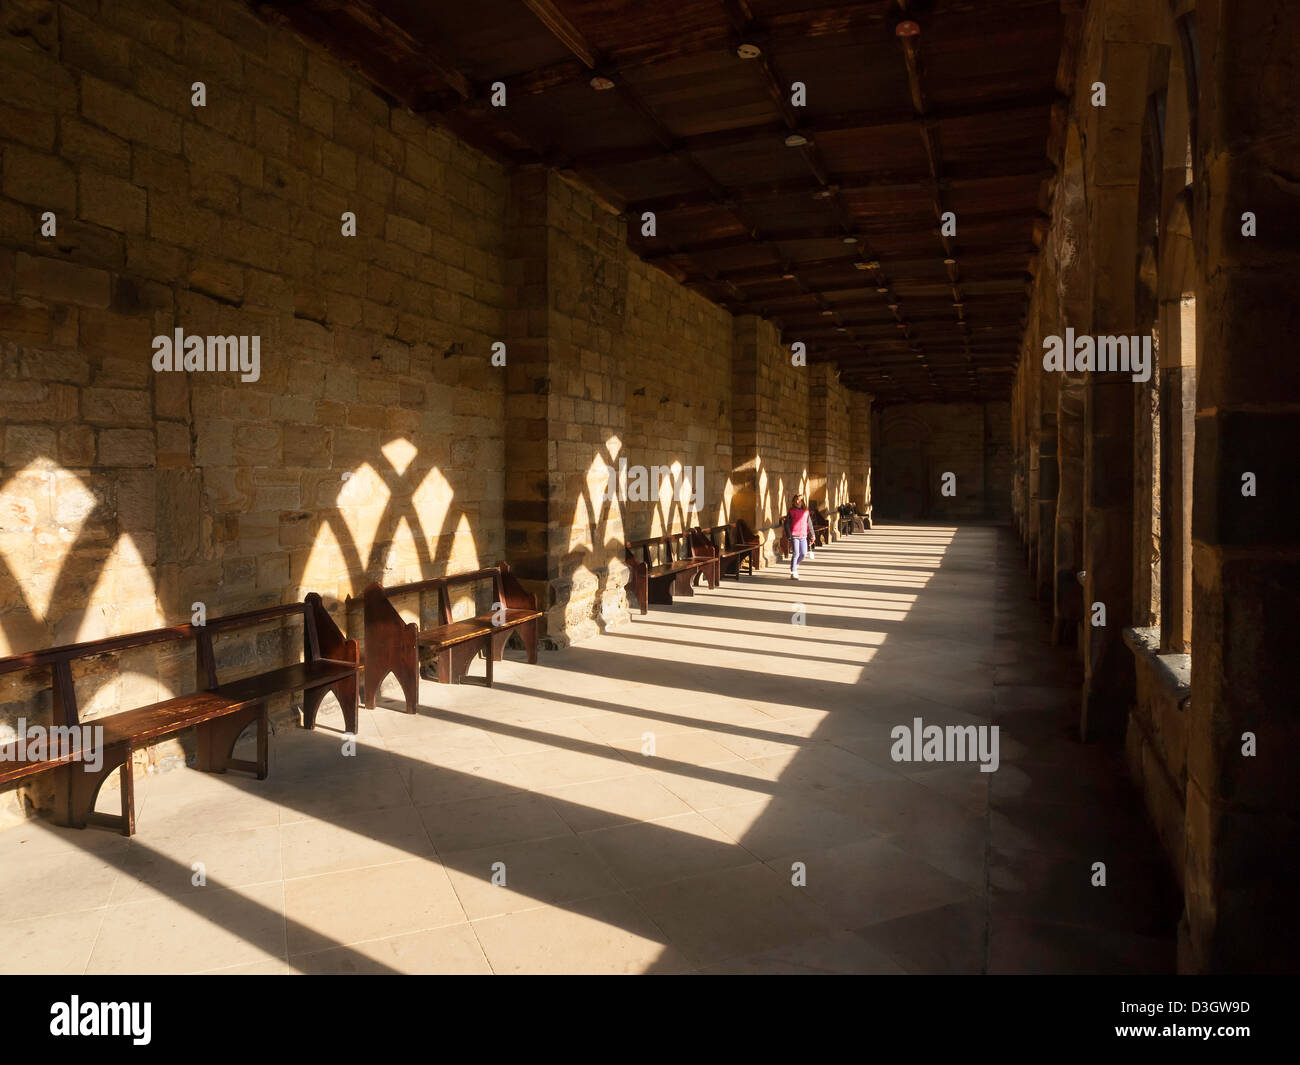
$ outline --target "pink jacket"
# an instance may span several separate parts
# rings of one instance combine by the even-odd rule
[[[790,537],[797,537],[812,538],[812,520],[809,510],[791,508],[788,514],[787,521]]]

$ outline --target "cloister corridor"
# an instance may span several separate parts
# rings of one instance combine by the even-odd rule
[[[1077,668],[1070,652],[1052,647],[1012,531],[992,524],[883,525],[820,549],[795,584],[781,567],[766,567],[528,665],[516,651],[497,667],[493,690],[482,685],[483,660],[460,686],[421,681],[419,714],[407,717],[386,684],[375,710],[362,712],[354,757],[342,755],[342,721],[330,699],[314,732],[280,728],[267,782],[181,770],[139,778],[135,837],[29,822],[0,834],[0,958],[6,971],[65,973],[346,973],[365,972],[829,973],[1172,972],[1179,897],[1116,749],[1077,742]],[[998,726],[1000,765],[895,762],[890,731],[919,717],[927,724]],[[1104,861],[1108,886],[1090,887],[1089,868]],[[804,863],[806,884],[792,884],[794,863]],[[201,862],[207,887],[194,889],[195,862]],[[504,863],[504,887],[492,883],[494,863]]]

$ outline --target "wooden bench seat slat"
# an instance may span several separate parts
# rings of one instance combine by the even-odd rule
[[[196,692],[132,710],[106,716],[86,723],[103,726],[104,746],[133,741],[141,745],[188,727],[216,718],[247,702],[212,692]]]
[[[298,663],[222,684],[212,689],[212,693],[229,699],[238,705],[271,696],[337,682],[356,671],[353,664],[325,659],[310,662]]]
[[[52,759],[48,757],[38,761],[17,761],[19,745],[16,741],[1,748],[4,757],[0,761],[0,785],[4,785],[76,760],[76,752],[65,750]]]
[[[419,642],[423,645],[439,647],[454,645],[483,636],[491,631],[491,624],[476,618],[470,618],[422,630],[419,634]]]

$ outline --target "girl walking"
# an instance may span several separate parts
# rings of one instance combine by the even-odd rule
[[[791,562],[791,578],[798,580],[798,564],[808,553],[808,549],[813,533],[812,516],[802,494],[796,494],[791,502],[784,524],[792,545]]]

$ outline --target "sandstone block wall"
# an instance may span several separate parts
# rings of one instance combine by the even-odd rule
[[[630,255],[622,220],[590,193],[542,170],[506,169],[380,96],[338,62],[235,1],[36,0],[7,11],[0,38],[0,631],[0,655],[189,620],[200,601],[210,617],[319,592],[344,629],[360,638],[360,615],[343,604],[373,579],[393,584],[510,560],[547,611],[547,639],[558,646],[628,618],[624,540],[744,516],[758,528],[778,519],[787,496],[808,483],[810,368],[795,368],[772,325],[733,317]],[[77,673],[86,719],[193,689],[192,648],[108,657]],[[155,337],[257,337],[258,373],[155,371]],[[687,489],[644,502],[606,503],[604,471],[621,457],[634,464],[703,467],[695,511]],[[223,680],[296,656],[301,637],[295,627],[275,625],[218,642]],[[18,719],[49,721],[49,677],[39,671],[0,679],[0,739],[9,738]],[[839,408],[849,399],[836,385],[818,454],[833,485],[847,480],[848,436]],[[41,790],[20,788],[0,794],[0,817],[22,816]],[[171,742],[140,756],[148,764],[176,762],[182,747]],[[406,617],[431,616],[432,602],[400,601]],[[206,107],[191,102],[196,80],[205,82]],[[737,376],[739,349],[748,351],[748,377]],[[482,605],[460,598],[457,616]],[[761,476],[736,478],[742,464]]]
[[[341,600],[372,578],[391,583],[490,561],[502,554],[503,377],[485,358],[490,344],[505,335],[504,174],[498,165],[378,98],[366,83],[236,5],[27,4],[0,43],[0,337],[0,654],[187,621],[197,601],[213,616],[320,592],[342,623]],[[190,689],[193,651],[127,655],[83,669],[77,687],[87,718]],[[152,366],[155,336],[258,336],[261,374],[250,382],[231,372],[159,373]],[[293,652],[297,633],[265,630],[217,642],[224,677],[251,670],[255,653]],[[47,706],[46,677],[8,675],[0,689],[0,733]],[[193,81],[205,81],[207,107],[191,105]],[[344,211],[356,215],[356,236],[342,235]]]
[[[1011,460],[1010,413],[1007,403],[977,404],[900,404],[882,408],[873,414],[871,461],[875,516],[887,520],[921,520],[1004,519],[1010,516]],[[955,474],[954,496],[943,495],[943,474]]]

